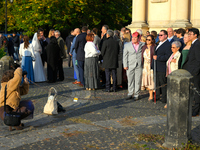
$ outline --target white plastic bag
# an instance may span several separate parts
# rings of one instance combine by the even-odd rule
[[[49,93],[47,102],[44,107],[44,111],[42,111],[46,114],[51,115],[58,114],[57,109],[57,99],[56,101],[57,92],[55,88],[53,87],[52,86],[49,90]],[[52,89],[55,91],[55,95],[54,96],[52,95],[51,94]]]

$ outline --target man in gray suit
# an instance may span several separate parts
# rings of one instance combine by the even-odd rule
[[[139,36],[140,36],[138,32],[134,32],[132,35],[132,41],[125,44],[124,46],[123,61],[124,69],[125,69],[127,73],[128,83],[128,95],[126,99],[127,100],[132,98],[133,92],[134,94],[134,100],[138,100],[139,98],[140,90],[141,86],[142,68],[141,61],[142,63],[141,51],[142,53],[142,48],[144,45],[144,43],[139,42]]]

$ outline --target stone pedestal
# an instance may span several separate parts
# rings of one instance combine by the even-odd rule
[[[181,69],[180,69],[171,73],[167,78],[167,128],[167,132],[165,138],[165,142],[162,146],[169,148],[178,148],[183,146],[182,143],[187,143],[188,141],[191,137],[191,133],[192,113],[192,107],[190,98],[192,93],[190,90],[190,82],[192,78],[192,76],[188,71]]]
[[[14,68],[14,63],[13,59],[9,56],[5,56],[1,58],[0,61],[0,81],[2,78],[2,76],[4,72],[10,69],[14,69],[10,67],[13,66]]]

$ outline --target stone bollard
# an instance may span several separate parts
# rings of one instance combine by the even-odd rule
[[[190,86],[191,80],[193,76],[187,71],[182,69],[180,69],[171,73],[167,78],[167,132],[165,138],[165,142],[162,147],[173,148],[178,148],[183,146],[182,143],[186,144],[191,138],[191,133],[192,113],[192,105],[191,100],[190,98],[192,93],[190,90]]]
[[[14,62],[12,58],[9,56],[5,56],[1,58],[0,61],[0,81],[4,72],[10,69],[12,69],[11,66],[14,66]]]

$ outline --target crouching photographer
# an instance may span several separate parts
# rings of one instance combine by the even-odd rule
[[[24,95],[28,93],[29,89],[29,83],[25,73],[23,72],[22,74],[22,69],[18,67],[16,70],[9,70],[4,73],[2,77],[1,83],[0,100],[0,116],[4,123],[9,126],[9,130],[11,131],[13,126],[16,130],[22,130],[24,125],[21,122],[22,119],[28,119],[33,118],[34,105],[33,105],[32,101],[28,100],[19,101],[21,100],[21,95]],[[20,85],[22,79],[22,75],[24,80],[24,81],[22,85]]]

